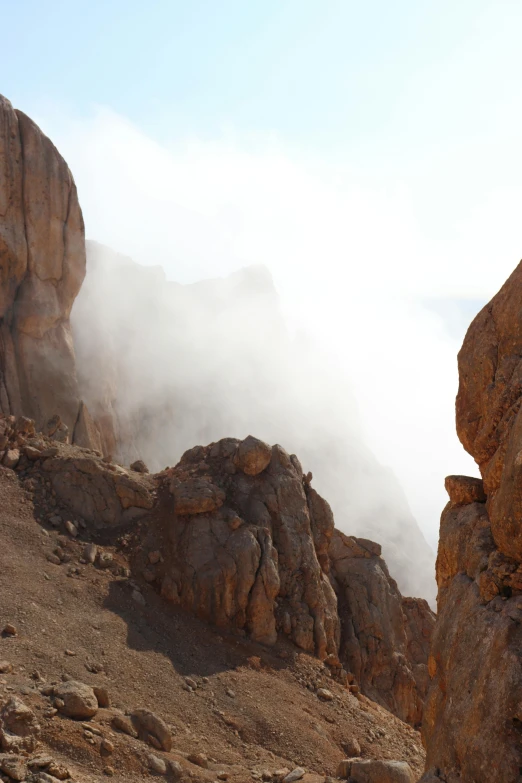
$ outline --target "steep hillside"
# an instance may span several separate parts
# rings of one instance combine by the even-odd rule
[[[360,693],[352,676],[340,676],[334,655],[320,662],[306,640],[283,631],[267,646],[254,641],[251,627],[227,621],[217,630],[193,616],[196,608],[181,595],[180,602],[160,596],[154,587],[173,575],[174,564],[164,535],[180,524],[196,525],[173,510],[196,512],[188,491],[182,492],[175,479],[193,463],[188,456],[180,468],[156,478],[105,462],[94,452],[33,435],[30,421],[4,424],[9,457],[15,469],[0,468],[0,505],[2,625],[6,629],[0,641],[3,703],[17,696],[34,712],[42,731],[31,734],[41,745],[23,754],[11,748],[19,764],[36,766],[35,758],[49,755],[77,780],[93,780],[103,774],[136,781],[169,763],[172,779],[244,782],[248,780],[280,780],[297,767],[303,767],[302,781],[319,783],[335,773],[341,760],[351,757],[407,762],[416,774],[422,770],[423,753],[417,732]],[[63,685],[71,679],[109,692],[110,707],[102,690],[93,703],[88,690],[72,701]],[[220,579],[216,571],[202,565],[195,570],[196,579]],[[151,721],[142,735],[143,709],[151,710],[166,723]],[[126,521],[115,513],[114,497],[129,511]],[[312,547],[310,565],[324,574]],[[83,513],[70,509],[84,497]],[[224,514],[231,500],[228,495],[217,516]],[[243,474],[246,481],[258,484],[260,477]],[[317,510],[324,501],[314,499],[309,507]],[[175,496],[164,486],[174,481]]]

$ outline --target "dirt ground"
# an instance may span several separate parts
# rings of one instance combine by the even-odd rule
[[[246,638],[219,632],[166,602],[144,581],[133,575],[132,536],[110,533],[99,548],[114,555],[110,568],[80,562],[86,541],[96,541],[84,530],[73,540],[63,525],[58,528],[38,521],[31,491],[24,488],[17,472],[0,467],[0,629],[12,622],[18,634],[0,638],[0,660],[11,663],[14,671],[0,675],[0,701],[16,694],[35,710],[42,728],[40,755],[45,752],[68,767],[75,781],[112,777],[116,780],[138,781],[151,774],[149,756],[180,761],[185,771],[184,781],[214,781],[227,779],[232,783],[271,779],[276,770],[304,767],[306,783],[322,783],[327,776],[334,776],[339,761],[347,756],[342,744],[354,738],[360,743],[361,757],[406,760],[419,776],[425,760],[419,733],[364,697],[353,695],[330,678],[327,666],[283,642],[270,649],[249,642]],[[40,691],[68,677],[108,689],[112,704],[89,721],[93,729],[87,732],[81,722],[48,713],[52,701]],[[161,716],[171,728],[174,748],[167,754],[111,727],[113,716],[144,706]],[[207,770],[189,761],[187,757],[198,752],[208,758]],[[110,739],[115,751],[105,756],[99,751],[102,738]],[[317,688],[328,688],[335,698],[323,702],[316,694]],[[48,560],[59,546],[60,565]]]

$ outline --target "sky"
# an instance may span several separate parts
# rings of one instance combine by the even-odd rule
[[[457,387],[456,356],[469,321],[497,290],[522,256],[520,210],[522,203],[522,5],[514,0],[413,0],[354,2],[349,0],[177,1],[91,0],[87,2],[0,1],[4,34],[0,54],[3,94],[40,124],[68,161],[77,182],[88,235],[146,264],[163,264],[169,278],[183,282],[225,275],[249,263],[263,263],[271,270],[291,329],[312,331],[351,380],[367,440],[379,459],[393,468],[430,543],[436,545],[439,514],[445,502],[443,479],[447,473],[477,473],[454,434],[454,398]]]

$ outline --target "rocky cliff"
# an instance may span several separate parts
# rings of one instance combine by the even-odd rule
[[[68,167],[51,142],[25,114],[15,109],[0,95],[0,410],[5,414],[26,415],[34,418],[40,429],[58,412],[72,439],[84,445],[92,445],[88,412],[81,403],[76,373],[74,351],[69,319],[72,305],[85,275],[84,226],[74,181]]]
[[[442,515],[437,566],[438,616],[428,665],[432,679],[424,715],[424,733],[427,749],[428,781],[439,779],[449,783],[482,783],[493,780],[506,783],[519,780],[522,767],[522,528],[521,524],[522,384],[522,319],[520,311],[522,268],[520,264],[499,292],[472,322],[459,355],[460,382],[457,400],[457,430],[462,443],[478,463],[484,481],[458,476],[449,477],[445,483],[451,500]]]

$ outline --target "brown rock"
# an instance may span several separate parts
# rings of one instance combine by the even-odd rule
[[[408,763],[403,761],[394,761],[368,760],[354,760],[351,765],[350,775],[352,783],[415,783],[415,779],[412,771]]]
[[[522,528],[519,522],[522,515],[522,494],[517,490],[522,476],[522,417],[520,410],[522,399],[522,322],[519,309],[519,300],[522,287],[522,262],[491,302],[482,309],[470,326],[459,354],[459,388],[456,405],[458,435],[465,448],[474,458],[479,465],[488,499],[487,505],[493,537],[499,550],[507,556],[522,559]]]
[[[96,697],[92,688],[86,684],[73,680],[61,683],[55,687],[55,697],[63,703],[59,708],[62,713],[68,717],[82,719],[94,717],[98,709],[98,703]]]
[[[146,709],[137,709],[131,715],[131,720],[138,733],[138,736],[148,742],[150,735],[158,741],[160,749],[169,752],[172,747],[172,738],[170,730],[165,721],[151,711]]]
[[[26,767],[22,759],[18,756],[9,755],[7,756],[0,756],[0,768],[10,779],[17,781],[21,781],[25,780],[27,773]]]
[[[2,461],[3,465],[8,468],[15,468],[19,461],[20,457],[20,451],[17,449],[8,449],[5,454]]]
[[[20,699],[16,697],[12,697],[3,704],[0,710],[0,747],[7,752],[31,752],[35,750],[40,732],[40,726],[33,711]]]
[[[337,654],[339,635],[336,598],[324,568],[326,546],[333,529],[333,518],[327,503],[314,494],[310,502],[302,480],[302,471],[281,447],[274,446],[269,466],[255,476],[235,470],[233,460],[241,443],[233,439],[225,439],[207,447],[197,447],[184,455],[178,466],[169,472],[171,491],[174,495],[172,518],[167,530],[171,548],[163,553],[165,573],[162,588],[163,595],[219,626],[243,629],[257,642],[275,644],[278,629],[304,650],[315,652],[322,658],[331,653]],[[229,524],[230,519],[242,519],[239,526]]]
[[[250,476],[256,476],[268,467],[271,459],[272,451],[271,447],[262,441],[252,436],[249,436],[239,443],[234,458],[234,464],[242,470],[246,474]]]
[[[521,489],[522,469],[522,321],[519,302],[522,283],[522,265],[518,266],[504,287],[472,322],[459,355],[459,390],[457,400],[457,430],[462,443],[479,464],[487,500],[485,506],[478,486],[470,493],[470,480],[451,482],[450,501],[442,513],[437,562],[438,613],[429,660],[430,686],[424,710],[423,736],[427,751],[425,783],[457,780],[466,783],[511,783],[519,778],[522,761],[520,742],[520,705],[522,701],[520,654],[522,647],[522,497]]]
[[[0,242],[2,269],[0,284],[1,349],[0,356],[0,411],[7,414],[23,412],[35,420],[40,429],[57,410],[63,423],[62,431],[73,433],[80,406],[69,314],[85,273],[84,226],[73,179],[66,164],[50,141],[26,115],[13,109],[9,101],[0,96],[0,158],[3,162],[2,179]]]
[[[135,738],[138,738],[138,733],[134,727],[130,719],[123,715],[117,714],[112,718],[112,723],[113,727],[122,732],[126,734]]]
[[[93,686],[93,691],[97,701],[100,708],[108,708],[111,706],[110,701],[110,697],[107,688],[100,686]]]
[[[522,701],[522,679],[520,675],[520,649],[522,645],[522,588],[516,593],[510,585],[518,564],[509,561],[496,550],[484,504],[474,503],[462,506],[447,506],[442,515],[437,570],[439,588],[437,621],[434,629],[429,666],[431,682],[424,709],[423,735],[427,750],[427,768],[441,769],[441,780],[451,779],[451,774],[465,783],[506,783],[517,779],[521,758],[518,740],[508,728],[517,725],[517,712]]]
[[[208,759],[206,755],[200,752],[191,753],[187,756],[187,760],[193,764],[203,768],[208,768]]]
[[[222,505],[225,498],[225,493],[219,488],[203,477],[197,477],[181,481],[174,477],[171,483],[170,490],[174,497],[175,503],[175,512],[179,515],[186,515],[206,513],[216,510]]]
[[[416,726],[421,722],[423,701],[428,685],[427,664],[430,638],[435,619],[425,600],[402,597],[394,580],[390,577],[385,562],[380,556],[380,548],[365,540],[347,536],[335,530],[330,543],[331,579],[337,594],[343,630],[340,651],[340,659],[353,674],[364,694],[391,710],[403,720]]]
[[[136,472],[143,473],[149,473],[149,469],[148,468],[143,460],[136,460],[130,465],[130,469]]]
[[[48,774],[57,779],[63,781],[71,778],[71,774],[69,770],[66,766],[57,763],[53,761],[47,768]]]
[[[455,505],[461,505],[476,502],[486,502],[486,497],[482,480],[466,476],[453,476],[446,477],[445,482],[445,487],[450,499],[451,503]]]
[[[358,740],[354,737],[345,740],[341,743],[343,750],[347,757],[352,758],[360,756],[361,752],[361,748]]]

